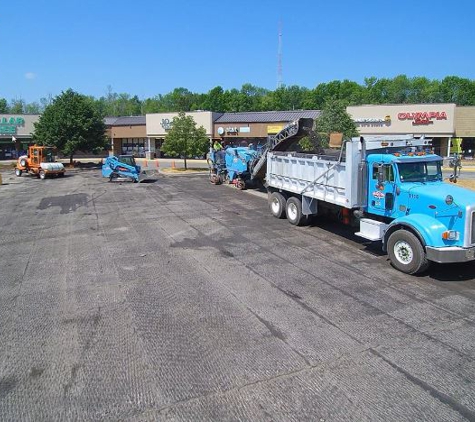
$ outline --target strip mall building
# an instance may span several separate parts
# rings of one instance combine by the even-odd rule
[[[449,156],[451,152],[451,146],[457,142],[461,144],[461,149],[465,156],[473,157],[475,150],[475,107],[463,107],[452,104],[412,104],[408,105],[373,105],[348,107],[347,111],[353,118],[361,135],[379,135],[412,134],[417,137],[431,138],[436,153],[444,157]]]
[[[455,104],[425,104],[423,105],[375,105],[347,107],[347,111],[352,117],[361,135],[383,135],[412,134],[417,137],[423,136],[433,139],[433,144],[435,152],[442,156],[449,155],[450,149],[450,141],[455,135],[455,122],[456,108]]]
[[[39,120],[39,115],[27,115],[5,114],[0,116],[0,160],[11,159],[18,158],[19,154],[27,150],[29,145],[33,143],[32,138],[32,134],[34,131],[34,123]]]
[[[412,134],[433,139],[435,152],[444,157],[451,154],[451,143],[460,142],[464,156],[475,156],[475,107],[460,107],[453,104],[411,104],[409,105],[377,105],[351,106],[346,109],[354,120],[361,135],[387,135]],[[252,142],[259,144],[264,143],[268,135],[275,134],[288,123],[301,117],[317,118],[320,111],[310,110],[293,111],[226,113],[217,113],[206,111],[189,112],[198,126],[203,126],[209,138],[219,138],[227,143],[235,145],[246,145]],[[139,116],[105,118],[107,134],[110,141],[111,152],[116,155],[133,153],[139,156],[160,157],[162,144],[178,113],[155,113]],[[34,129],[34,122],[38,121],[40,115],[0,115],[0,159],[13,159],[33,143],[32,136]]]

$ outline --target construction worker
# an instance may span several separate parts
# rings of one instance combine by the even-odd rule
[[[217,139],[216,139],[213,144],[213,149],[217,152],[222,150],[223,148],[219,140]]]

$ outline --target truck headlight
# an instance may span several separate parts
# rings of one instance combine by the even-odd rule
[[[459,231],[449,230],[448,231],[444,231],[442,234],[442,239],[447,240],[459,240]]]

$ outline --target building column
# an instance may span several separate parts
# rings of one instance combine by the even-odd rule
[[[111,147],[109,152],[109,156],[113,156],[114,154],[114,139],[115,138],[111,137]]]
[[[153,144],[150,137],[147,137],[147,147],[146,158],[149,159],[153,159],[154,157],[155,149],[155,145],[154,141]]]

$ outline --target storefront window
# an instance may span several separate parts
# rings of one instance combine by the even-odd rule
[[[122,141],[122,154],[127,155],[134,155],[138,157],[145,157],[145,153],[146,149],[145,150],[146,143],[144,138],[123,138]]]

